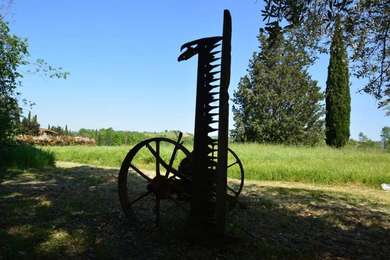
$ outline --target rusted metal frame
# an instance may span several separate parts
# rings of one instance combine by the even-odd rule
[[[226,201],[227,179],[227,164],[228,142],[228,124],[229,108],[228,99],[229,101],[228,89],[230,82],[231,56],[231,42],[232,24],[230,12],[226,9],[224,12],[223,32],[222,49],[221,72],[219,111],[218,143],[217,179],[216,192],[216,231],[218,235],[223,236],[225,231],[226,213]]]
[[[207,142],[206,140],[208,135],[207,128],[207,123],[205,113],[207,86],[208,81],[205,81],[205,77],[207,62],[207,58],[204,57],[207,55],[207,50],[203,45],[197,47],[200,49],[198,53],[198,72],[197,79],[196,102],[195,124],[194,135],[193,166],[194,167],[192,179],[193,181],[192,186],[191,209],[190,213],[193,221],[197,224],[202,224],[208,220],[205,219],[209,217],[207,213],[211,210],[208,208],[209,196],[207,189],[207,164],[205,163],[207,159]]]

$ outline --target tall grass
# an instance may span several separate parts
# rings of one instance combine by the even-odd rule
[[[311,183],[334,184],[339,183],[360,184],[379,187],[379,184],[385,182],[390,183],[390,154],[376,149],[366,149],[362,150],[353,148],[335,149],[324,146],[318,147],[301,147],[270,145],[248,144],[234,144],[232,147],[242,159],[245,168],[246,178],[258,180],[291,181],[295,181]]]
[[[236,152],[242,161],[244,166],[246,179],[257,180],[288,181],[294,181],[310,183],[333,184],[359,184],[378,187],[383,182],[390,183],[390,154],[374,149],[367,149],[361,150],[349,147],[342,149],[333,149],[325,146],[317,147],[301,147],[277,145],[245,144],[231,144],[231,148]],[[120,146],[116,147],[111,147],[67,146],[65,147],[48,147],[44,149],[54,153],[57,160],[92,164],[103,166],[119,167],[126,154],[131,147]],[[146,152],[137,158],[138,162],[145,168],[150,169],[154,167],[153,161],[149,160]],[[161,148],[162,156],[168,158],[171,151],[163,147]],[[187,147],[191,151],[192,147]]]
[[[41,168],[49,166],[54,166],[55,160],[54,153],[50,151],[41,149],[34,146],[21,144],[17,144],[13,145],[7,145],[0,148],[0,168],[16,168],[20,169],[37,168]]]

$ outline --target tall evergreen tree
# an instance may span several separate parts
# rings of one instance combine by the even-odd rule
[[[292,43],[293,33],[287,33],[286,39],[279,27],[268,28],[268,33],[261,30],[259,37],[261,51],[254,54],[249,66],[248,74],[241,79],[237,90],[234,94],[234,102],[233,111],[235,123],[235,128],[232,132],[233,137],[238,141],[245,141],[267,143],[306,144],[314,144],[321,140],[323,131],[323,122],[321,118],[324,113],[320,101],[324,98],[316,81],[312,80],[307,71],[307,67],[311,64],[311,60],[305,51]]]
[[[38,135],[39,133],[40,124],[38,122],[37,115],[34,115],[32,120],[31,131],[32,135]]]
[[[348,142],[350,135],[350,123],[351,101],[349,83],[348,58],[343,37],[343,31],[341,27],[340,17],[336,17],[334,32],[331,45],[329,66],[328,67],[328,76],[326,84],[326,143],[331,146],[338,147],[342,147]]]
[[[39,133],[40,124],[39,124],[37,119],[37,115],[32,116],[31,113],[31,111],[29,111],[27,118],[25,117],[22,119],[21,124],[21,131],[23,134],[32,135],[38,135]]]
[[[381,136],[383,144],[384,149],[389,149],[390,147],[390,127],[383,127],[381,132]]]

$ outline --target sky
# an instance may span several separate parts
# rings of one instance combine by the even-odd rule
[[[257,35],[260,27],[264,26],[260,12],[263,6],[263,0],[196,0],[188,1],[176,0],[154,1],[86,0],[80,1],[26,0],[13,0],[5,15],[13,33],[28,40],[31,59],[42,58],[50,64],[58,67],[62,67],[71,74],[67,80],[49,79],[41,75],[27,73],[24,77],[20,91],[23,97],[36,103],[31,112],[37,115],[42,127],[47,127],[48,124],[66,126],[74,131],[83,128],[99,129],[111,127],[118,130],[147,131],[179,130],[193,133],[195,111],[196,59],[178,63],[177,58],[180,53],[180,46],[187,41],[222,34],[223,9],[229,9],[233,19],[232,54],[232,71],[229,92],[232,97],[240,79],[246,72],[249,60],[258,47]],[[351,78],[352,111],[351,116],[351,137],[357,139],[359,132],[364,132],[370,139],[379,140],[382,127],[390,125],[390,117],[385,117],[384,112],[377,109],[376,101],[370,96],[357,93],[365,81]],[[322,55],[319,59],[309,70],[312,78],[318,81],[321,88],[325,89],[328,61],[328,56]],[[230,129],[235,125],[230,112]]]

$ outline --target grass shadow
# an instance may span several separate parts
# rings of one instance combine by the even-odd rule
[[[9,145],[5,145],[0,147],[0,169],[11,168],[21,169],[36,168],[41,168],[55,165],[55,157],[53,153],[49,151],[43,150],[34,146],[26,144],[11,144]]]
[[[230,212],[228,220],[228,232],[236,238],[234,242],[218,248],[204,247],[192,244],[178,236],[185,220],[177,214],[178,210],[174,208],[162,217],[166,220],[161,229],[152,229],[146,232],[124,218],[119,206],[117,191],[117,170],[83,166],[77,167],[22,171],[17,169],[0,172],[0,258],[11,259],[58,258],[103,259],[178,259],[217,259],[302,258],[386,258],[390,253],[390,209],[387,205],[341,193],[336,193],[314,190],[250,185],[245,187],[241,200],[244,206]],[[136,185],[141,185],[141,178],[134,176],[132,182]]]

